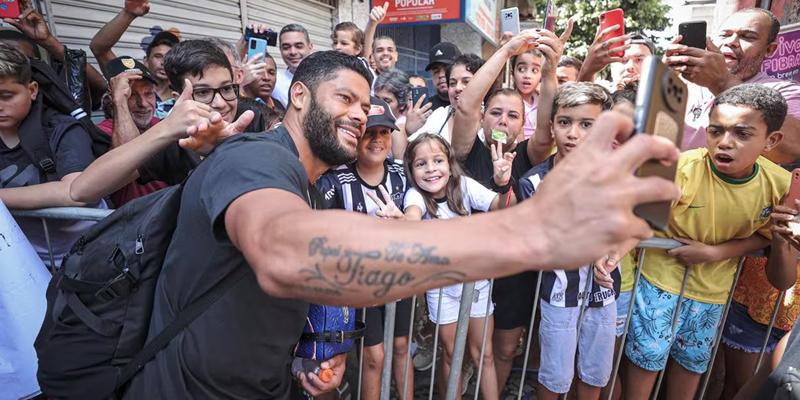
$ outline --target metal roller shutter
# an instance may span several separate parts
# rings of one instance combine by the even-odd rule
[[[330,37],[333,27],[333,15],[334,7],[320,2],[305,0],[244,0],[247,5],[247,20],[251,23],[263,23],[277,32],[284,26],[291,23],[298,23],[304,26],[309,32],[310,38],[316,50],[330,50],[332,43]],[[279,68],[284,68],[285,66],[277,49],[270,54],[275,58]]]
[[[233,41],[239,40],[242,30],[240,0],[152,0],[150,12],[146,16],[137,18],[129,29],[124,34],[114,50],[117,55],[129,55],[140,59],[144,57],[143,43],[147,43],[156,31],[175,27],[180,30],[183,39],[211,36]],[[53,15],[56,33],[60,40],[70,48],[83,48],[91,58],[92,55],[88,48],[91,39],[103,25],[112,19],[122,7],[123,0],[50,0],[50,9]]]

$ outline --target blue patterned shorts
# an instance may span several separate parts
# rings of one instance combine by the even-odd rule
[[[708,366],[715,337],[723,311],[724,304],[710,304],[684,298],[681,302],[674,341],[671,328],[672,320],[679,296],[659,289],[642,277],[636,292],[635,303],[625,347],[625,354],[634,364],[643,369],[651,371],[659,371],[665,368],[669,356],[689,371],[699,374],[704,373]]]

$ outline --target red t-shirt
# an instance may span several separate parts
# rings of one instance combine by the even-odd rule
[[[168,186],[166,183],[159,181],[153,181],[143,185],[136,182],[133,182],[120,189],[109,196],[115,207],[119,208],[128,202],[134,199],[154,192]],[[105,133],[111,136],[113,131],[113,119],[106,119],[96,126]],[[153,117],[150,123],[150,127],[151,127],[160,121],[157,117]]]

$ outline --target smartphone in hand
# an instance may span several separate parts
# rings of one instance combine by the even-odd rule
[[[690,47],[702,49],[706,49],[706,33],[707,25],[705,21],[690,21],[690,22],[679,23],[679,34],[682,38],[680,43]]]
[[[649,56],[643,62],[640,81],[636,99],[635,120],[635,130],[637,134],[647,134],[664,137],[679,147],[683,138],[685,114],[688,97],[688,89],[686,85],[671,69],[667,67],[655,56]],[[642,204],[633,209],[635,214],[649,223],[654,229],[665,230],[669,222],[671,211],[671,201]],[[657,176],[674,182],[677,167],[676,163],[670,166],[664,165],[657,160],[646,161],[636,172],[639,177]]]
[[[610,39],[622,36],[625,34],[625,30],[624,11],[619,8],[600,13],[599,20],[599,28],[601,31],[617,24],[619,28],[607,34],[602,40],[606,41]],[[624,46],[624,42],[617,42],[609,47],[610,50]],[[610,54],[615,57],[623,57],[625,53],[621,51]]]
[[[783,201],[783,205],[794,209],[798,209],[795,203],[795,200],[800,199],[800,167],[792,171],[790,187],[788,192]]]
[[[555,28],[555,21],[556,17],[555,8],[553,4],[553,0],[547,0],[545,11],[545,17],[544,28],[549,31],[553,32]]]
[[[252,59],[255,55],[260,54],[266,56],[267,44],[266,40],[257,38],[250,38],[248,41],[248,49],[247,56],[248,60]]]
[[[277,46],[277,39],[278,33],[271,30],[268,30],[262,33],[256,33],[252,28],[248,27],[245,31],[245,37],[248,41],[251,38],[256,38],[265,40],[267,45],[273,47]]]
[[[519,11],[517,7],[501,9],[501,30],[503,33],[510,32],[514,35],[516,35],[520,33]]]
[[[412,87],[410,90],[411,98],[411,102],[412,106],[416,104],[420,98],[424,95],[427,95],[427,88],[423,87]]]
[[[20,0],[0,0],[0,18],[10,18],[15,19],[19,17],[21,12]]]

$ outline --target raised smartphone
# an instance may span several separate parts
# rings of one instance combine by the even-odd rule
[[[256,54],[261,54],[265,56],[267,49],[267,44],[266,40],[257,38],[250,38],[248,41],[248,49],[247,56],[248,60],[252,59]]]
[[[681,44],[691,47],[702,49],[706,49],[706,32],[707,26],[706,21],[690,21],[690,22],[679,23],[679,33],[682,37]]]
[[[245,38],[249,39],[252,38],[256,38],[265,40],[268,46],[274,47],[277,46],[277,39],[278,33],[271,30],[268,30],[262,33],[256,33],[253,29],[248,27],[245,31]]]
[[[415,105],[422,96],[427,94],[427,88],[423,87],[412,87],[410,90],[411,98],[411,102],[412,106]]]
[[[796,209],[797,207],[794,200],[800,199],[800,167],[792,171],[790,187],[788,192],[783,201],[783,205]]]
[[[643,61],[636,100],[635,117],[635,130],[637,134],[648,134],[663,137],[680,146],[684,129],[685,112],[687,105],[688,90],[686,85],[671,69],[667,67],[655,56],[649,56]],[[635,214],[649,223],[654,229],[665,230],[669,222],[671,210],[671,202],[666,201],[643,204],[638,206],[633,210]],[[674,181],[676,172],[677,164],[667,166],[662,164],[657,160],[651,160],[644,163],[636,172],[639,177],[655,176]]]
[[[501,30],[503,33],[510,32],[514,35],[520,34],[519,9],[516,7],[501,9]]]
[[[625,30],[624,11],[619,8],[600,13],[599,20],[599,27],[601,31],[612,26],[617,25],[620,27],[616,30],[612,31],[603,38],[604,41],[617,37],[625,35]],[[624,46],[624,42],[620,41],[610,46],[609,50]],[[620,51],[612,54],[615,57],[624,57],[624,52]]]
[[[555,28],[555,22],[556,16],[555,9],[553,4],[553,0],[547,0],[545,11],[545,19],[544,28],[549,31],[553,32]]]
[[[15,19],[19,17],[21,11],[20,0],[0,0],[0,18],[10,18]]]

